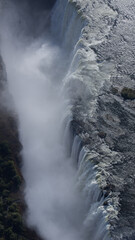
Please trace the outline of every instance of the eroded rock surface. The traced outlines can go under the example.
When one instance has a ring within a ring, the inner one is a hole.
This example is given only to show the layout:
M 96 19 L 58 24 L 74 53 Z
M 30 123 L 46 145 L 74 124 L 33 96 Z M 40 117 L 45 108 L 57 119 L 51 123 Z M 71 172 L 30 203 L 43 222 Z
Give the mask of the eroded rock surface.
M 74 132 L 80 136 L 84 145 L 88 147 L 91 153 L 92 160 L 97 170 L 97 179 L 105 197 L 105 202 L 104 207 L 108 213 L 108 219 L 111 225 L 111 233 L 112 239 L 135 239 L 135 195 L 134 191 L 135 173 L 135 99 L 125 99 L 121 96 L 121 92 L 124 87 L 135 89 L 135 74 L 134 70 L 135 60 L 134 58 L 135 54 L 135 6 L 134 1 L 119 1 L 115 0 L 95 1 L 87 2 L 86 6 L 81 0 L 78 1 L 83 15 L 87 14 L 87 23 L 84 29 L 82 38 L 83 46 L 83 60 L 74 76 L 79 73 L 79 80 L 85 85 L 83 92 L 85 94 L 80 93 L 79 97 L 74 102 L 75 106 L 73 108 L 74 117 L 72 123 Z M 99 27 L 99 18 L 101 27 Z M 88 52 L 91 53 L 88 58 Z M 88 12 L 89 7 L 90 11 Z

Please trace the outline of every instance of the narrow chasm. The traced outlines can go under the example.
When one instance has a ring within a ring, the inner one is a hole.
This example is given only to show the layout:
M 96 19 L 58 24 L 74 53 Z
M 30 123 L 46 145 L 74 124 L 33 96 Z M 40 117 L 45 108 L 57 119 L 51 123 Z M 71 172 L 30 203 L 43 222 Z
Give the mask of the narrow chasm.
M 69 1 L 35 1 L 27 0 L 21 2 L 13 0 L 2 4 L 2 10 L 0 18 L 1 50 L 1 54 L 5 65 L 7 77 L 7 88 L 3 95 L 4 103 L 9 112 L 17 119 L 15 127 L 18 128 L 19 138 L 20 144 L 17 148 L 17 154 L 21 154 L 21 173 L 17 172 L 18 167 L 12 161 L 13 156 L 4 156 L 1 163 L 3 171 L 9 171 L 8 167 L 13 169 L 14 174 L 3 184 L 9 184 L 13 176 L 16 187 L 20 188 L 24 196 L 26 207 L 24 217 L 26 224 L 33 232 L 25 231 L 25 235 L 19 233 L 19 221 L 20 217 L 19 212 L 12 214 L 13 208 L 16 208 L 16 203 L 19 199 L 13 197 L 13 204 L 7 209 L 12 213 L 4 220 L 10 222 L 11 218 L 14 219 L 15 225 L 9 225 L 5 236 L 0 227 L 0 232 L 2 239 L 38 239 L 34 232 L 36 231 L 40 238 L 44 240 L 87 240 L 91 238 L 93 240 L 110 240 L 107 222 L 105 221 L 106 214 L 103 207 L 104 195 L 97 183 L 96 178 L 96 170 L 94 165 L 90 160 L 89 150 L 83 146 L 82 142 L 74 129 L 72 112 L 76 102 L 80 101 L 80 91 L 83 92 L 83 85 L 80 81 L 76 92 L 76 81 L 73 81 L 73 88 L 66 82 L 70 80 L 70 74 L 74 69 L 77 59 L 74 59 L 74 63 L 71 67 L 71 63 L 73 56 L 73 50 L 78 40 L 85 23 L 78 13 L 73 3 Z M 7 143 L 0 143 L 0 153 L 5 154 L 9 154 Z M 19 184 L 24 178 L 24 184 L 22 191 Z M 9 158 L 7 164 L 3 163 L 6 157 Z M 5 96 L 7 90 L 10 94 L 10 97 Z M 4 196 L 8 196 L 8 191 L 5 191 Z M 21 212 L 25 211 L 22 206 Z

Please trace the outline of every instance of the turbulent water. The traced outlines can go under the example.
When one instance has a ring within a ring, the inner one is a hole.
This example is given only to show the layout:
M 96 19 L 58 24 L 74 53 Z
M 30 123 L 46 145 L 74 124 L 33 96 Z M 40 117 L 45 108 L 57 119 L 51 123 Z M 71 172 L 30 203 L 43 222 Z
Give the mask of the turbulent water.
M 119 92 L 115 97 L 110 90 L 112 86 L 118 87 L 126 83 L 127 77 L 133 87 L 133 74 L 129 77 L 133 61 L 129 64 L 126 57 L 133 59 L 131 48 L 127 46 L 132 33 L 127 31 L 127 39 L 123 37 L 124 25 L 128 30 L 128 24 L 132 27 L 133 19 L 133 6 L 132 1 L 127 4 L 125 0 L 123 5 L 116 1 L 98 0 L 57 0 L 52 10 L 50 9 L 55 1 L 47 2 L 44 6 L 42 0 L 32 5 L 30 0 L 19 3 L 13 0 L 4 4 L 1 16 L 1 51 L 6 67 L 8 82 L 8 87 L 13 99 L 8 105 L 17 114 L 20 138 L 23 148 L 21 153 L 23 161 L 22 171 L 25 181 L 24 195 L 27 206 L 26 220 L 29 227 L 36 229 L 43 239 L 55 240 L 59 239 L 68 240 L 99 240 L 122 239 L 134 229 L 131 219 L 124 215 L 120 216 L 122 221 L 118 221 L 120 192 L 123 196 L 124 176 L 126 167 L 122 153 L 124 148 L 122 144 L 128 135 L 124 135 L 127 127 L 131 133 L 131 138 L 128 142 L 133 145 L 133 131 L 134 127 L 132 123 L 133 115 L 132 109 L 128 112 L 126 107 L 132 107 L 122 102 Z M 119 164 L 124 164 L 120 175 L 118 174 Z M 132 146 L 128 147 L 125 143 L 127 153 L 131 152 Z M 127 50 L 127 54 L 123 55 L 123 48 Z M 114 238 L 110 237 L 110 232 L 114 234 Z M 127 220 L 128 228 L 124 225 Z
M 2 20 L 2 53 L 6 67 L 9 90 L 12 95 L 14 104 L 14 110 L 18 117 L 20 138 L 23 148 L 21 153 L 23 160 L 23 166 L 22 170 L 26 185 L 24 192 L 25 200 L 28 208 L 26 215 L 26 219 L 28 226 L 36 229 L 40 236 L 44 239 L 54 239 L 75 240 L 88 239 L 90 235 L 93 240 L 102 239 L 106 234 L 106 225 L 103 218 L 102 209 L 98 208 L 101 204 L 103 198 L 99 198 L 100 191 L 95 180 L 95 176 L 92 165 L 81 163 L 81 160 L 88 157 L 83 148 L 80 153 L 81 147 L 80 140 L 72 139 L 70 132 L 70 122 L 72 118 L 71 109 L 71 104 L 69 100 L 69 93 L 64 85 L 68 78 L 69 72 L 71 73 L 70 61 L 72 57 L 72 50 L 79 37 L 83 23 L 75 12 L 72 5 L 67 6 L 66 1 L 58 1 L 51 15 L 51 28 L 52 36 L 55 36 L 56 42 L 52 39 L 47 29 L 42 38 L 39 36 L 39 32 L 34 29 L 28 34 L 29 29 L 24 19 L 24 12 L 18 8 L 23 6 L 26 11 L 27 5 L 17 6 L 9 3 L 8 7 L 5 10 Z M 69 9 L 63 14 L 69 14 L 68 18 L 74 11 L 74 13 L 65 35 L 64 22 L 61 15 L 65 6 Z M 48 18 L 49 14 L 47 10 L 44 21 L 48 22 Z M 71 145 L 73 141 L 73 145 L 70 150 L 67 150 L 67 145 Z M 59 18 L 61 19 L 57 23 L 57 29 L 54 21 Z M 77 173 L 76 169 L 78 160 L 80 163 Z M 28 20 L 28 25 L 31 26 L 32 20 Z M 89 186 L 85 186 L 84 182 L 88 182 Z

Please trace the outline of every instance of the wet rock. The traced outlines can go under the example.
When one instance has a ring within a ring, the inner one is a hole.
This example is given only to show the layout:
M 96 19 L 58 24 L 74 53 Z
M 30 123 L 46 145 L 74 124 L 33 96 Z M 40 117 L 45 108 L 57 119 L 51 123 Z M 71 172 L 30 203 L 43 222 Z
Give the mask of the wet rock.
M 97 173 L 97 181 L 104 192 L 105 200 L 104 206 L 105 206 L 108 212 L 108 220 L 111 225 L 111 235 L 113 240 L 135 239 L 135 197 L 134 193 L 135 173 L 135 110 L 134 95 L 135 83 L 134 72 L 135 58 L 134 60 L 135 52 L 134 42 L 135 40 L 134 32 L 135 20 L 135 7 L 132 1 L 123 0 L 123 2 L 116 0 L 105 0 L 105 2 L 116 14 L 109 32 L 107 32 L 105 39 L 102 34 L 102 37 L 98 43 L 99 32 L 98 25 L 94 20 L 94 16 L 91 14 L 94 23 L 95 23 L 94 27 L 90 29 L 90 35 L 86 38 L 90 41 L 90 46 L 96 57 L 96 68 L 98 65 L 98 72 L 89 71 L 89 80 L 87 87 L 92 92 L 93 89 L 93 99 L 95 94 L 94 105 L 91 99 L 88 98 L 86 103 L 80 103 L 79 109 L 82 109 L 78 113 L 73 109 L 75 124 L 74 129 L 78 129 L 77 132 L 86 146 L 89 148 L 90 152 L 98 153 L 93 159 Z M 108 78 L 104 83 L 102 82 L 108 72 L 110 74 Z M 94 11 L 96 12 L 96 5 L 92 5 Z M 100 83 L 96 85 L 97 78 Z M 97 88 L 94 90 L 94 83 Z M 104 85 L 100 85 L 101 81 Z M 102 7 L 102 1 L 100 1 L 101 5 Z M 85 82 L 85 75 L 83 78 Z M 103 73 L 105 74 L 102 79 Z M 94 31 L 96 25 L 96 31 Z M 91 40 L 91 34 L 93 37 Z

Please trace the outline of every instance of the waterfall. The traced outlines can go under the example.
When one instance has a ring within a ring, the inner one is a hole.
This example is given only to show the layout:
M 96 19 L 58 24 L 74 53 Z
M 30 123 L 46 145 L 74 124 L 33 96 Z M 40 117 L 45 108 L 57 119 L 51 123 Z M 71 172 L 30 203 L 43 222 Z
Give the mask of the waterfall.
M 27 206 L 27 212 L 26 214 L 28 226 L 36 229 L 40 236 L 44 239 L 57 240 L 57 239 L 70 240 L 83 240 L 87 239 L 98 240 L 110 240 L 108 226 L 105 219 L 106 213 L 103 205 L 104 197 L 96 181 L 96 170 L 93 164 L 88 150 L 82 144 L 81 137 L 72 132 L 71 122 L 73 118 L 73 111 L 74 101 L 81 97 L 86 101 L 89 96 L 96 94 L 97 90 L 95 83 L 91 82 L 91 86 L 87 89 L 88 76 L 85 82 L 81 70 L 83 61 L 90 57 L 89 63 L 93 64 L 94 71 L 99 71 L 95 63 L 95 56 L 91 49 L 87 53 L 87 47 L 83 45 L 84 35 L 87 21 L 77 7 L 74 1 L 58 0 L 53 9 L 51 15 L 51 37 L 46 33 L 42 39 L 38 38 L 28 39 L 18 36 L 9 24 L 8 20 L 12 19 L 13 14 L 9 14 L 8 9 L 5 10 L 5 15 L 11 16 L 7 19 L 4 19 L 4 30 L 2 38 L 2 53 L 6 66 L 9 89 L 13 97 L 15 106 L 14 110 L 17 114 L 19 119 L 19 129 L 20 139 L 23 146 L 22 154 L 23 162 L 23 166 L 22 170 L 26 185 L 24 191 L 24 195 Z M 94 110 L 95 99 L 91 100 L 91 114 Z M 100 87 L 104 84 L 101 80 Z M 57 35 L 56 42 L 54 40 Z
M 81 33 L 81 31 L 84 25 L 84 20 L 83 22 L 80 16 L 76 10 L 74 5 L 70 3 L 66 0 L 59 0 L 57 1 L 52 13 L 52 17 L 51 21 L 52 31 L 55 37 L 58 38 L 59 41 L 62 42 L 62 47 L 66 49 L 66 51 L 67 51 L 71 52 L 73 49 L 75 45 L 78 40 Z M 57 27 L 56 24 L 56 19 L 57 21 Z

